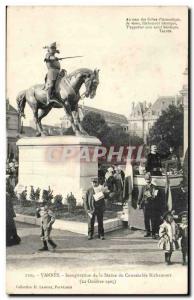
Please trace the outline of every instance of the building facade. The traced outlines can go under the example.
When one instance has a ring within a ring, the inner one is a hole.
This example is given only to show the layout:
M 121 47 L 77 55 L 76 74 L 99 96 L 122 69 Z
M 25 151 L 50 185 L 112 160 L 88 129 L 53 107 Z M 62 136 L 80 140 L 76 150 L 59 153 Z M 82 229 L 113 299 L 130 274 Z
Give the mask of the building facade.
M 124 132 L 128 132 L 128 121 L 126 117 L 124 115 L 111 112 L 87 106 L 79 106 L 79 114 L 81 121 L 83 120 L 84 116 L 91 112 L 100 114 L 105 120 L 108 126 L 112 127 L 117 126 L 121 126 Z M 62 120 L 61 124 L 62 128 L 66 128 L 70 127 L 70 123 L 66 116 L 61 119 Z
M 178 106 L 183 104 L 183 98 L 180 94 L 176 96 L 164 96 L 158 97 L 158 98 L 153 104 L 145 102 L 139 102 L 135 105 L 136 104 L 132 103 L 132 107 L 128 122 L 129 126 L 129 133 L 132 135 L 136 135 L 140 137 L 144 140 L 144 144 L 145 143 L 147 142 L 147 138 L 150 130 L 156 121 L 162 113 L 164 111 L 171 105 L 173 105 Z
M 20 120 L 18 116 L 17 110 L 12 106 L 9 103 L 9 99 L 7 99 L 6 102 L 6 128 L 7 146 L 7 158 L 9 159 L 16 158 L 17 156 L 17 148 L 16 143 L 19 137 L 20 127 Z

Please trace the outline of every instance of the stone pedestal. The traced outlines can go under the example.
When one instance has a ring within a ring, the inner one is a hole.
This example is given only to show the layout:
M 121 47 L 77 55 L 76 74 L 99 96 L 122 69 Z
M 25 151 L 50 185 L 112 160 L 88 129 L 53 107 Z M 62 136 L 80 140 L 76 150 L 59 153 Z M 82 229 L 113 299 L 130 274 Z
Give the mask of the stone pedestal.
M 98 147 L 102 144 L 97 138 L 93 137 L 82 136 L 78 137 L 74 136 L 49 136 L 47 137 L 30 137 L 20 139 L 17 143 L 19 150 L 19 175 L 18 188 L 21 189 L 27 185 L 28 191 L 32 185 L 35 188 L 48 189 L 49 185 L 54 195 L 61 194 L 65 198 L 71 191 L 76 198 L 78 203 L 82 203 L 82 195 L 90 186 L 91 177 L 98 175 L 98 161 L 96 157 Z

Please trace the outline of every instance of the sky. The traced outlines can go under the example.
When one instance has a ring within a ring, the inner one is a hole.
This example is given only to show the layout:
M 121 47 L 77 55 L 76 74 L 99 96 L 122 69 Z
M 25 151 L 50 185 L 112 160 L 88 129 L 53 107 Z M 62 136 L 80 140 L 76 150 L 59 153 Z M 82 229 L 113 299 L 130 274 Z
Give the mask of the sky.
M 158 96 L 169 96 L 178 94 L 181 89 L 185 79 L 183 73 L 187 63 L 187 13 L 186 8 L 168 7 L 74 7 L 47 6 L 21 7 L 9 6 L 7 12 L 7 83 L 6 94 L 12 106 L 16 107 L 16 97 L 19 92 L 37 83 L 43 83 L 46 72 L 44 58 L 46 51 L 42 48 L 55 40 L 60 51 L 59 57 L 67 56 L 82 55 L 82 58 L 71 59 L 62 61 L 61 66 L 69 72 L 82 67 L 94 69 L 100 69 L 99 77 L 100 81 L 95 99 L 84 99 L 85 105 L 118 113 L 128 116 L 133 102 L 143 101 L 154 102 Z M 178 23 L 179 29 L 169 33 L 162 33 L 157 30 L 131 30 L 126 28 L 125 19 L 133 17 L 139 18 L 146 17 L 181 18 Z M 53 109 L 44 120 L 45 125 L 59 123 L 61 118 L 64 114 L 63 109 Z M 26 119 L 23 125 L 28 125 L 33 116 L 30 108 L 26 104 Z

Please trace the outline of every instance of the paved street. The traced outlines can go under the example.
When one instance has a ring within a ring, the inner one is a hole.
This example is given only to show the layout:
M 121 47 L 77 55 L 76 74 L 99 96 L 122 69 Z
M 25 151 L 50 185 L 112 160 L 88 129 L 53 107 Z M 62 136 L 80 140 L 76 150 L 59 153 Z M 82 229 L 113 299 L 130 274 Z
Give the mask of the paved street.
M 17 223 L 18 232 L 22 240 L 21 244 L 7 248 L 7 291 L 12 293 L 27 294 L 39 293 L 48 294 L 83 294 L 87 293 L 91 294 L 110 293 L 116 294 L 167 293 L 186 293 L 187 289 L 187 267 L 181 265 L 181 251 L 174 252 L 172 257 L 173 265 L 167 266 L 163 263 L 164 255 L 157 247 L 157 241 L 143 237 L 144 232 L 140 231 L 132 231 L 125 229 L 106 234 L 106 240 L 102 240 L 96 239 L 88 241 L 86 236 L 69 232 L 70 231 L 53 230 L 53 239 L 58 245 L 56 252 L 36 252 L 42 246 L 39 236 L 40 231 L 39 227 L 34 226 L 21 223 Z
M 177 251 L 173 253 L 172 258 L 173 266 L 165 266 L 163 261 L 164 259 L 164 255 L 162 251 L 157 248 L 157 241 L 143 237 L 144 232 L 139 230 L 133 231 L 126 229 L 119 230 L 111 233 L 106 234 L 106 240 L 103 241 L 96 238 L 94 240 L 88 241 L 86 236 L 66 231 L 57 230 L 53 230 L 52 235 L 53 239 L 57 244 L 58 246 L 55 252 L 36 252 L 42 245 L 39 237 L 40 231 L 39 227 L 22 223 L 17 223 L 18 233 L 22 240 L 20 245 L 9 247 L 7 249 L 7 264 L 8 268 L 22 267 L 27 268 L 33 264 L 33 267 L 40 266 L 54 266 L 56 267 L 61 265 L 71 267 L 86 267 L 105 266 L 113 268 L 128 266 L 137 266 L 157 268 L 161 267 L 168 268 L 180 268 L 184 269 L 187 268 L 181 265 L 181 252 Z

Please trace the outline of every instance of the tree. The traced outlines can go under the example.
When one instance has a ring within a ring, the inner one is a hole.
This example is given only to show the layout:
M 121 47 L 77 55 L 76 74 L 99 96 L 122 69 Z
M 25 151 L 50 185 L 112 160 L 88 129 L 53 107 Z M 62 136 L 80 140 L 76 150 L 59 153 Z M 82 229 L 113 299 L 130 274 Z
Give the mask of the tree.
M 161 115 L 155 123 L 153 127 L 151 128 L 149 136 L 149 143 L 160 145 L 162 141 L 173 147 L 177 150 L 182 149 L 183 145 L 183 107 L 181 106 L 178 107 L 173 105 L 170 105 L 167 110 L 163 111 Z
M 103 136 L 106 135 L 109 130 L 109 128 L 105 120 L 101 114 L 92 112 L 88 112 L 84 117 L 82 121 L 82 125 L 83 127 L 89 135 L 94 136 L 95 136 L 101 140 L 102 141 Z
M 144 139 L 136 135 L 131 135 L 133 136 L 129 136 L 129 145 L 132 146 L 136 146 L 144 144 L 143 140 Z
M 89 135 L 91 135 L 95 136 L 101 140 L 103 146 L 109 147 L 114 145 L 114 146 L 118 148 L 118 147 L 128 145 L 138 145 L 143 144 L 143 139 L 137 136 L 132 136 L 130 137 L 128 133 L 124 132 L 122 127 L 120 125 L 116 125 L 112 127 L 108 126 L 104 118 L 101 114 L 92 112 L 89 112 L 84 118 L 82 122 L 83 127 Z
M 102 143 L 107 147 L 115 146 L 115 149 L 120 147 L 121 146 L 128 145 L 129 143 L 129 135 L 123 131 L 122 127 L 117 125 L 118 126 L 110 127 L 109 126 L 109 130 L 106 133 L 106 134 L 102 136 Z
M 142 145 L 143 143 L 143 139 L 137 136 L 130 136 L 129 133 L 123 131 L 123 128 L 119 125 L 112 126 L 108 126 L 105 120 L 102 115 L 93 112 L 89 112 L 84 118 L 82 122 L 82 126 L 90 136 L 91 135 L 96 136 L 102 142 L 102 146 L 107 147 L 107 151 L 111 146 L 114 146 L 114 151 L 119 151 L 120 146 L 124 146 L 124 150 L 123 155 L 127 155 L 126 151 L 128 146 L 135 146 Z M 103 163 L 106 158 L 107 157 L 102 157 L 98 160 Z

